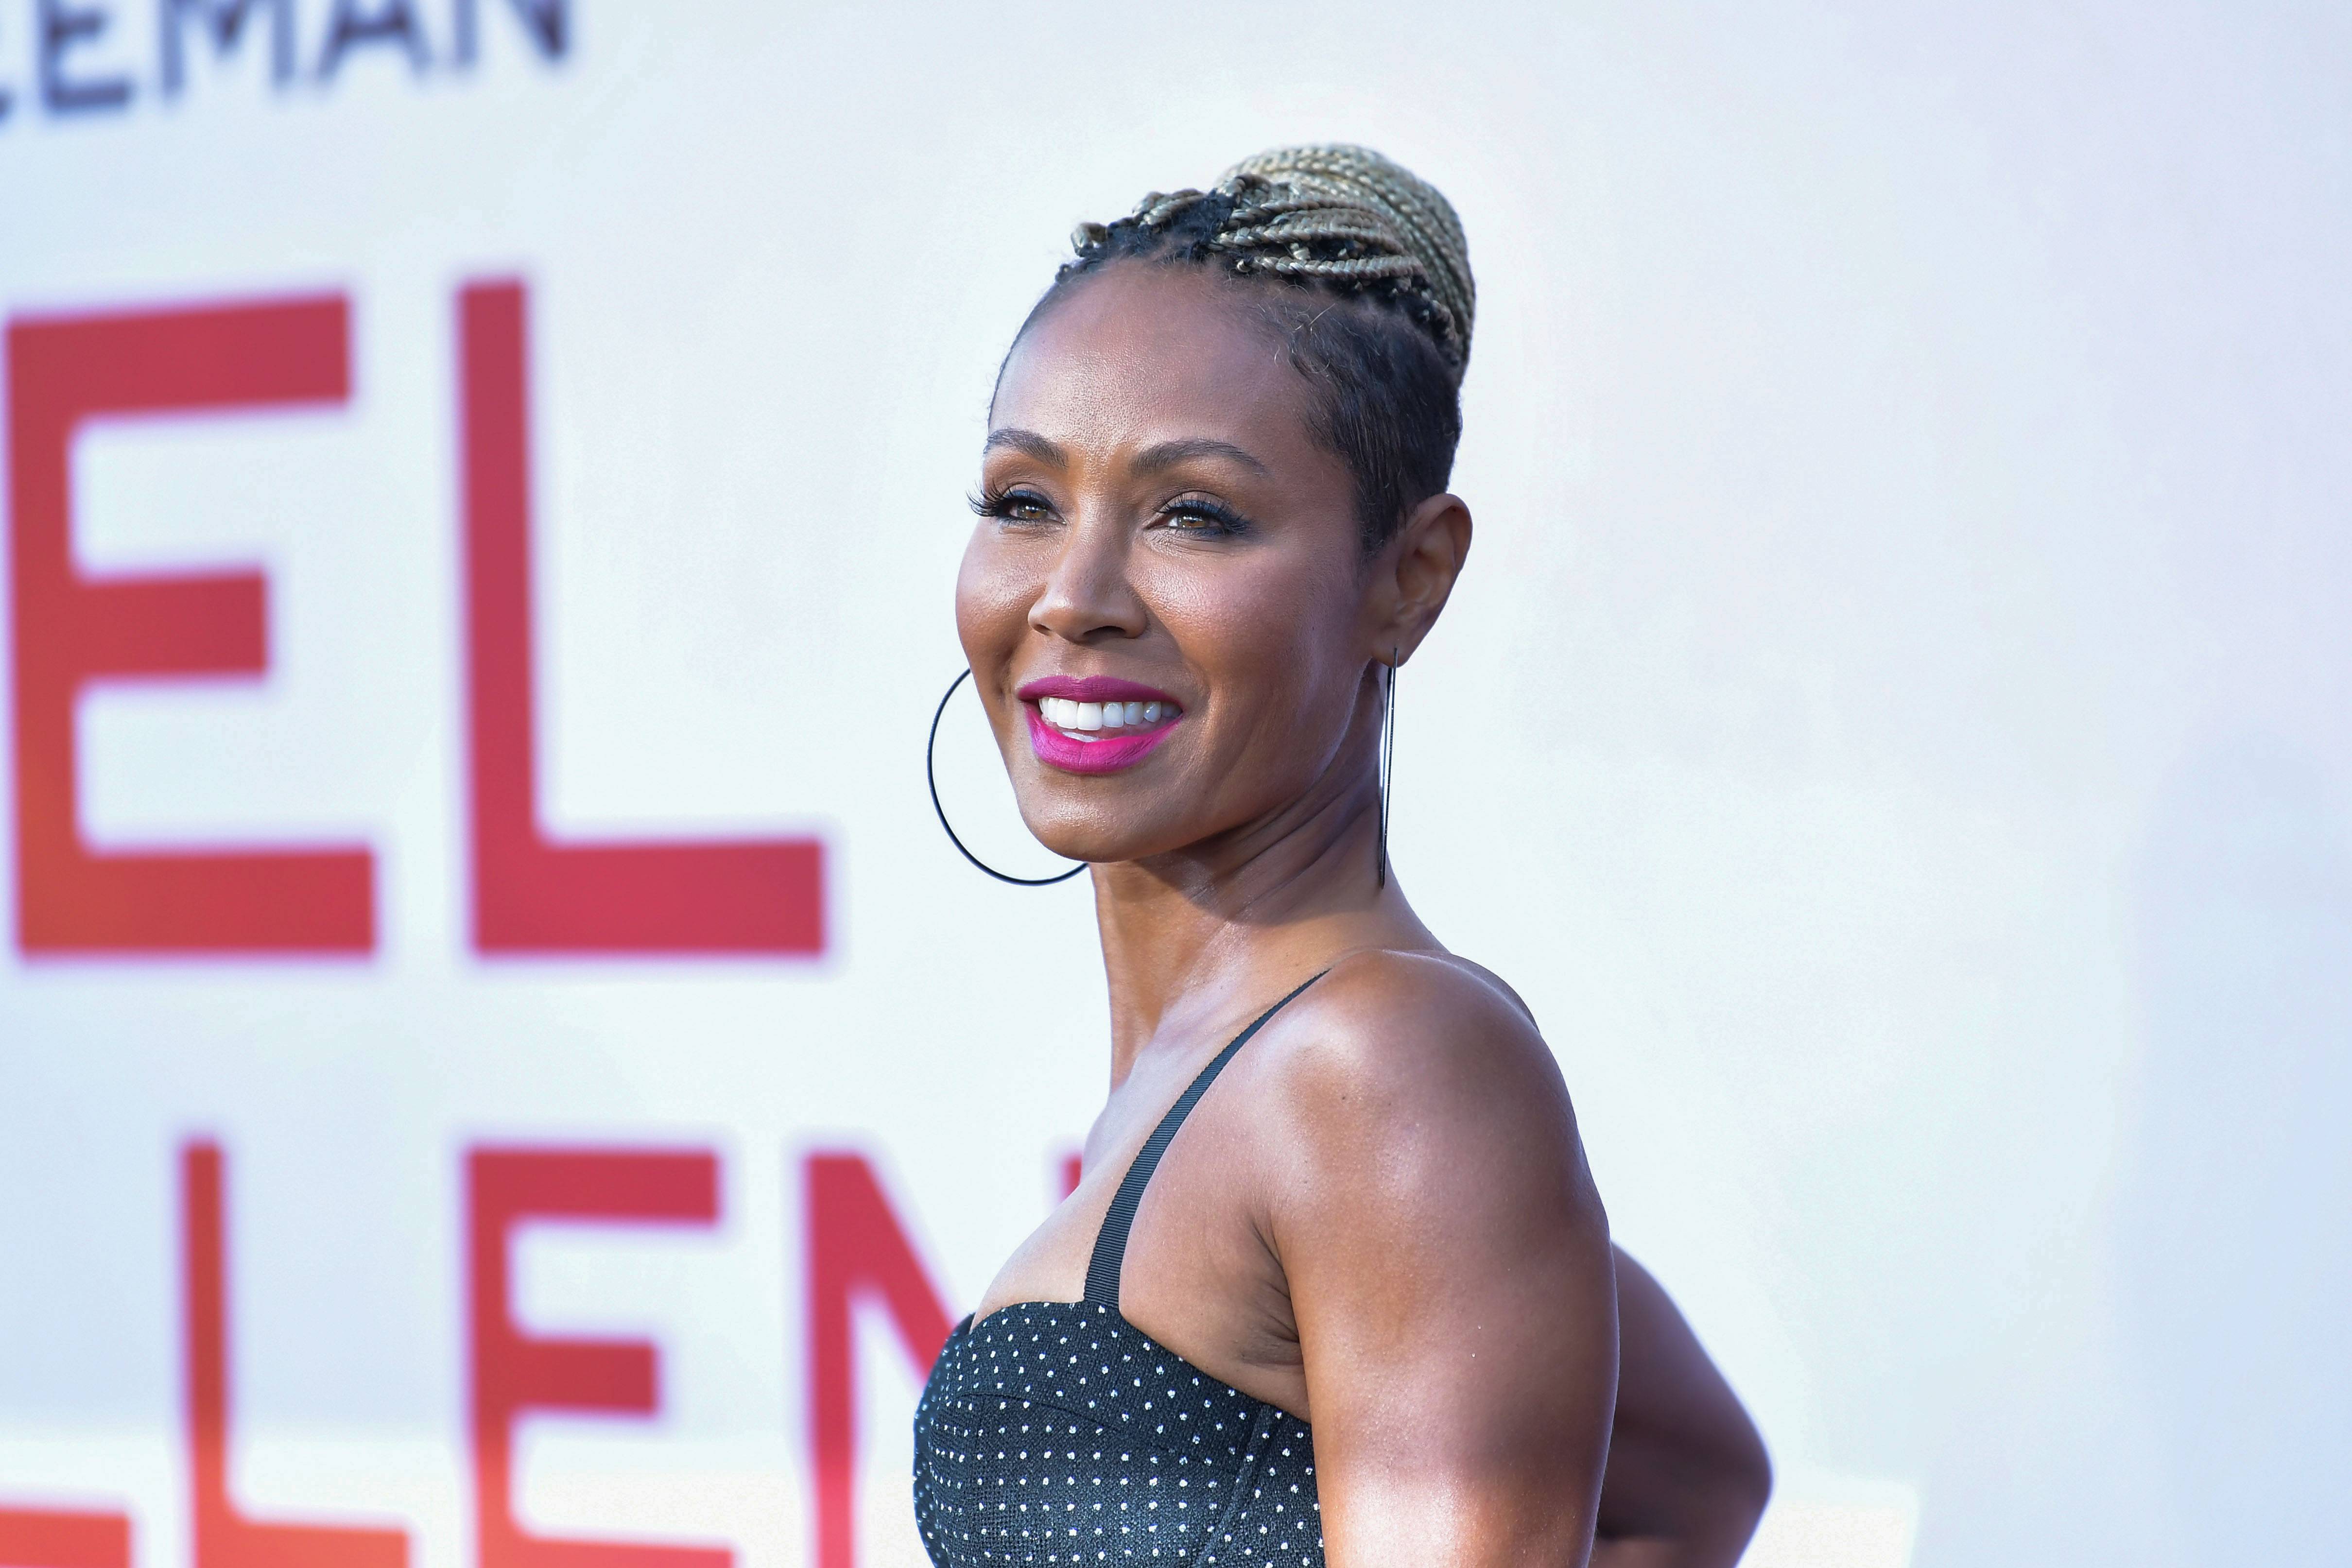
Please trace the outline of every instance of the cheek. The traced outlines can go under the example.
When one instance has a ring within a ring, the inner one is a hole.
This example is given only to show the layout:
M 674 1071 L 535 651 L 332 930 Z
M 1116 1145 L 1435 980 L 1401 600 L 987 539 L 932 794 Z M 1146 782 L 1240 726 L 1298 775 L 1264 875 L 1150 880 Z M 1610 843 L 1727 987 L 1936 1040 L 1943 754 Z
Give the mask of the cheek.
M 985 675 L 988 666 L 1003 660 L 1020 640 L 1039 586 L 1022 567 L 1017 552 L 1007 551 L 984 522 L 973 534 L 963 555 L 956 584 L 955 611 L 960 641 L 976 674 Z
M 1248 732 L 1268 731 L 1304 742 L 1322 728 L 1312 720 L 1334 695 L 1326 686 L 1347 686 L 1356 598 L 1350 585 L 1335 582 L 1320 572 L 1257 570 L 1218 582 L 1172 583 L 1161 608 L 1165 623 L 1186 657 L 1226 700 L 1228 711 Z

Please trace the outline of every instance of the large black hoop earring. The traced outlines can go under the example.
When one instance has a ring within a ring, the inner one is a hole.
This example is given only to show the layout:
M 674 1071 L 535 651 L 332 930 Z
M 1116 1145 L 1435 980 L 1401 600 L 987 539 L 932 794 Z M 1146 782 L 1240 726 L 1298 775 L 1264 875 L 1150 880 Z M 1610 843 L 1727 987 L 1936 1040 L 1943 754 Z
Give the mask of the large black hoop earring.
M 1384 890 L 1388 878 L 1388 852 L 1391 782 L 1392 777 L 1397 673 L 1401 664 L 1401 649 L 1392 645 L 1391 660 L 1386 673 L 1379 776 L 1380 802 L 1377 887 Z
M 981 871 L 1001 882 L 1020 886 L 1045 886 L 1064 882 L 1089 869 L 1087 862 L 1082 862 L 1069 871 L 1054 876 L 1031 879 L 1007 874 L 985 863 L 965 845 L 948 821 L 937 788 L 933 757 L 939 727 L 948 705 L 958 686 L 972 674 L 968 667 L 952 680 L 934 715 L 926 748 L 926 773 L 931 801 L 942 829 L 962 856 Z

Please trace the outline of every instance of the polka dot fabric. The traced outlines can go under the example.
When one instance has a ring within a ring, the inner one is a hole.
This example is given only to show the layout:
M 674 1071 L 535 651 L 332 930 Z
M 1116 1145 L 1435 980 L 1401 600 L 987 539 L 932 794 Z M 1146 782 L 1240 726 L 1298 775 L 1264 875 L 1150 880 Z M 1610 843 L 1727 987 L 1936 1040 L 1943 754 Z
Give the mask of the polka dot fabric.
M 1022 1302 L 958 1327 L 935 1366 L 917 1412 L 914 1501 L 923 1541 L 937 1568 L 1068 1568 L 1087 1564 L 1188 1564 L 1206 1568 L 1323 1568 L 1324 1553 L 1308 1425 L 1199 1371 L 1100 1303 Z

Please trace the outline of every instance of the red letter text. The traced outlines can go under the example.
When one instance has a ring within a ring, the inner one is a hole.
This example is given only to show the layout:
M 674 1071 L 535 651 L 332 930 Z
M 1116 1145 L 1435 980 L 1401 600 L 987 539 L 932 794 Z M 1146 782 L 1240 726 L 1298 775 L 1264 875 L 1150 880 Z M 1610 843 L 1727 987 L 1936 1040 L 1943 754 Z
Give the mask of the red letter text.
M 257 572 L 87 579 L 72 564 L 71 447 L 83 423 L 108 414 L 222 412 L 345 402 L 349 396 L 348 306 L 340 296 L 242 306 L 11 321 L 7 334 L 9 497 L 14 622 L 19 942 L 26 953 L 195 951 L 364 952 L 373 945 L 373 863 L 367 851 L 97 853 L 82 841 L 77 789 L 75 704 L 96 679 L 257 674 L 266 667 L 264 581 Z
M 485 953 L 819 953 L 824 946 L 822 848 L 816 840 L 557 845 L 538 819 L 531 623 L 530 457 L 525 292 L 520 283 L 469 285 L 461 295 L 462 429 L 475 941 Z
M 121 1514 L 0 1507 L 0 1564 L 7 1568 L 131 1568 L 131 1532 L 129 1518 Z
M 478 1502 L 478 1568 L 730 1568 L 733 1553 L 725 1549 L 547 1539 L 526 1532 L 514 1518 L 511 1447 L 516 1417 L 531 1408 L 653 1414 L 658 1406 L 656 1349 L 644 1342 L 546 1338 L 527 1335 L 514 1322 L 511 1310 L 511 1237 L 518 1225 L 530 1219 L 709 1225 L 718 1217 L 717 1160 L 709 1153 L 476 1148 L 467 1156 L 472 1427 Z
M 807 1313 L 811 1373 L 811 1437 L 817 1478 L 817 1568 L 853 1568 L 856 1448 L 855 1365 L 852 1310 L 856 1299 L 880 1299 L 918 1375 L 927 1375 L 951 1332 L 946 1311 L 866 1159 L 853 1153 L 809 1155 L 804 1171 Z
M 182 1184 L 187 1436 L 195 1568 L 406 1568 L 406 1536 L 400 1531 L 257 1522 L 243 1516 L 229 1494 L 230 1374 L 223 1156 L 216 1144 L 194 1141 L 182 1150 Z

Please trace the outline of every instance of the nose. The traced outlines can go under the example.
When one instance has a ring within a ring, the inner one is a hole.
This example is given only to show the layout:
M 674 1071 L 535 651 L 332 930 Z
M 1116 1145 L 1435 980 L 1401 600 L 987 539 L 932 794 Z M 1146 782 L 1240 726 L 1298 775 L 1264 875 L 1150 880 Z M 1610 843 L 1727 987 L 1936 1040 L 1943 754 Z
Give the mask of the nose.
M 1064 532 L 1062 547 L 1028 615 L 1033 629 L 1076 643 L 1089 644 L 1103 641 L 1142 636 L 1149 615 L 1129 576 L 1129 534 L 1108 519 L 1081 519 Z

